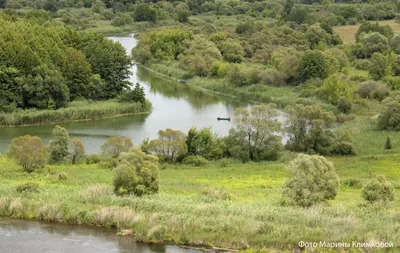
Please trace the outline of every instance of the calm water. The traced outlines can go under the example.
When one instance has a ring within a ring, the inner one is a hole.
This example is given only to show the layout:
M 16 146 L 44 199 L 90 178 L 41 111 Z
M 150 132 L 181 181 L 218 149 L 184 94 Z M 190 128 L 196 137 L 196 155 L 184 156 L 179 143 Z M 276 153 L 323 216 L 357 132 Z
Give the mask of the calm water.
M 136 243 L 131 236 L 115 236 L 115 230 L 82 226 L 75 226 L 51 223 L 44 223 L 36 221 L 32 221 L 5 219 L 0 219 L 0 252 L 15 253 L 72 253 L 108 253 L 112 252 L 149 253 L 161 253 L 165 252 L 176 253 L 198 253 L 199 251 L 182 249 L 176 246 L 168 245 L 149 245 Z
M 180 130 L 186 132 L 194 125 L 198 128 L 211 126 L 214 131 L 220 135 L 226 135 L 232 126 L 232 122 L 224 121 L 217 121 L 216 117 L 223 117 L 232 116 L 235 108 L 249 105 L 245 102 L 223 96 L 219 96 L 201 91 L 187 85 L 177 83 L 177 81 L 166 78 L 159 75 L 144 68 L 133 66 L 130 80 L 132 84 L 139 82 L 145 88 L 146 96 L 153 104 L 153 112 L 147 115 L 134 115 L 117 118 L 92 121 L 59 124 L 67 129 L 72 137 L 79 137 L 84 141 L 87 153 L 94 153 L 99 152 L 101 146 L 107 138 L 118 135 L 131 138 L 135 144 L 140 144 L 143 139 L 147 138 L 151 139 L 157 137 L 157 132 L 161 129 L 170 128 Z M 45 125 L 41 126 L 35 126 L 8 128 L 0 128 L 0 152 L 6 152 L 10 140 L 16 137 L 27 134 L 40 136 L 46 143 L 52 138 L 51 133 L 54 125 Z M 136 44 L 136 40 L 132 35 L 125 37 L 110 37 L 110 39 L 120 42 L 126 49 L 128 54 Z
M 221 135 L 226 135 L 233 122 L 222 121 L 218 122 L 215 118 L 220 117 L 232 116 L 235 108 L 241 106 L 247 106 L 243 102 L 203 92 L 183 84 L 180 84 L 173 80 L 162 77 L 151 71 L 133 65 L 130 79 L 132 83 L 140 82 L 145 89 L 146 96 L 153 104 L 153 110 L 151 114 L 147 115 L 134 115 L 111 119 L 106 119 L 93 121 L 59 124 L 67 129 L 72 137 L 80 137 L 85 143 L 87 153 L 99 152 L 102 144 L 109 137 L 118 135 L 131 138 L 135 144 L 139 144 L 144 138 L 153 138 L 157 137 L 158 130 L 168 128 L 177 129 L 186 132 L 193 126 L 200 127 L 211 126 L 214 131 Z M 35 126 L 8 128 L 0 128 L 0 152 L 6 152 L 10 140 L 18 136 L 29 134 L 40 136 L 47 142 L 51 139 L 51 131 L 54 125 L 45 125 L 41 126 Z M 128 53 L 136 44 L 136 39 L 132 36 L 127 37 L 110 37 L 113 41 L 118 41 L 125 47 Z

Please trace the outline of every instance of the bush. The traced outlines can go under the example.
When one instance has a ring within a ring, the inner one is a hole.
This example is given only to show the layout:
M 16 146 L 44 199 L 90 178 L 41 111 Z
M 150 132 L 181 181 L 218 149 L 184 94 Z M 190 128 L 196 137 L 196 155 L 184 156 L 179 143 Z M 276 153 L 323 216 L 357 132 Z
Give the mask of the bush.
M 289 164 L 292 174 L 285 183 L 282 190 L 283 200 L 283 204 L 293 204 L 305 207 L 308 207 L 320 202 L 333 199 L 335 198 L 338 191 L 339 179 L 335 171 L 334 165 L 321 156 L 301 154 Z
M 400 96 L 399 96 L 395 98 L 388 98 L 383 101 L 384 105 L 384 107 L 378 119 L 378 129 L 381 130 L 389 130 L 400 131 Z
M 193 155 L 185 157 L 182 162 L 184 164 L 193 165 L 198 167 L 206 165 L 208 162 L 208 160 L 201 156 Z
M 40 137 L 27 135 L 16 138 L 12 140 L 9 146 L 9 153 L 10 157 L 14 158 L 17 164 L 21 165 L 24 169 L 24 171 L 29 173 L 33 171 L 36 167 L 43 167 L 47 160 L 47 155 L 46 148 L 43 142 Z
M 384 175 L 377 175 L 376 178 L 372 179 L 368 184 L 364 186 L 361 192 L 361 197 L 365 200 L 371 203 L 378 203 L 376 202 L 383 203 L 395 200 L 394 199 L 394 192 L 393 188 L 390 184 L 386 179 Z
M 139 196 L 158 192 L 159 186 L 159 177 L 158 158 L 154 156 L 145 154 L 138 148 L 132 149 L 128 152 L 122 152 L 118 159 L 118 166 L 113 171 L 114 175 L 113 184 L 115 193 L 120 195 L 125 194 L 133 194 Z
M 360 84 L 359 93 L 360 97 L 365 98 L 376 99 L 380 101 L 381 101 L 389 95 L 389 91 L 384 84 L 380 84 L 372 80 L 368 81 L 363 82 Z
M 356 155 L 356 151 L 354 146 L 351 142 L 345 141 L 341 141 L 334 144 L 332 150 L 332 154 L 339 155 L 348 156 L 352 156 Z
M 343 181 L 343 185 L 350 187 L 359 189 L 363 187 L 363 183 L 360 179 L 356 178 L 351 178 L 347 179 Z
M 86 158 L 86 164 L 96 164 L 100 163 L 101 159 L 101 156 L 96 154 L 90 154 L 92 155 L 88 155 Z
M 347 98 L 343 97 L 342 97 L 338 99 L 337 103 L 337 107 L 340 112 L 345 114 L 349 114 L 350 113 L 352 108 L 352 104 Z
M 20 193 L 31 192 L 39 192 L 39 185 L 36 183 L 29 182 L 20 185 L 16 187 L 16 191 Z

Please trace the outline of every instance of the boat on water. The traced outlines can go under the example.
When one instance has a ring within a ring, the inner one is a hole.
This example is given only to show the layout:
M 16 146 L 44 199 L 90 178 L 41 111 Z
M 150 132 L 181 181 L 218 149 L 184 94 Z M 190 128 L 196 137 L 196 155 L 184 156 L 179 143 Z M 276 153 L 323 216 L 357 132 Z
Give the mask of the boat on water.
M 178 82 L 184 84 L 188 84 L 188 80 L 184 79 L 178 79 Z
M 231 119 L 231 117 L 217 117 L 217 119 L 218 121 L 223 120 L 230 121 Z

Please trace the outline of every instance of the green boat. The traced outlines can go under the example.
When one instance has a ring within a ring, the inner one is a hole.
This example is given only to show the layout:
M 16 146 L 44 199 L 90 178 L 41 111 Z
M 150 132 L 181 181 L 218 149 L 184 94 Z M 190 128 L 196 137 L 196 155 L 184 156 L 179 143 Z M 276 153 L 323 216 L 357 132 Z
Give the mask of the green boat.
M 217 117 L 218 122 L 220 120 L 225 120 L 229 121 L 232 119 L 229 117 L 226 118 L 222 117 Z
M 188 82 L 188 80 L 182 79 L 178 79 L 178 82 L 183 84 L 187 84 Z

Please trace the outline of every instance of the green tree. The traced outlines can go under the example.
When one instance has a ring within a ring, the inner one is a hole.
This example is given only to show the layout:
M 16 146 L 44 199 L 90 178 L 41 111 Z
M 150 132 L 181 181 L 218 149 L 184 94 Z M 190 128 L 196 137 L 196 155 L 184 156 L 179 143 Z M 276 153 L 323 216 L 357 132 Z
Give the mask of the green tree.
M 225 146 L 221 139 L 217 135 L 212 133 L 211 128 L 208 127 L 198 130 L 193 126 L 189 131 L 185 141 L 187 146 L 187 155 L 201 156 L 209 160 L 214 160 L 222 158 L 225 150 Z
M 392 149 L 392 146 L 391 141 L 389 136 L 388 136 L 385 143 L 385 147 L 383 147 L 387 150 Z
M 386 37 L 381 34 L 377 32 L 372 32 L 374 33 L 362 34 L 359 40 L 362 45 L 363 45 L 364 55 L 367 57 L 369 57 L 375 53 L 385 53 L 389 49 L 389 45 L 388 40 Z
M 85 149 L 84 144 L 82 140 L 78 138 L 73 138 L 70 144 L 69 149 L 69 155 L 73 164 L 74 164 L 83 158 L 84 158 L 85 154 Z
M 363 35 L 363 34 L 374 33 L 378 33 L 384 36 L 388 39 L 391 39 L 393 36 L 393 29 L 388 25 L 381 26 L 378 22 L 374 23 L 366 22 L 362 22 L 355 36 L 357 41 L 359 41 Z
M 332 35 L 328 33 L 317 24 L 316 24 L 309 27 L 306 32 L 305 35 L 310 44 L 310 48 L 316 48 L 321 45 L 327 45 L 331 44 L 332 39 Z
M 305 207 L 309 207 L 315 204 L 329 200 L 335 199 L 338 191 L 339 183 L 339 179 L 335 171 L 334 165 L 323 157 L 315 155 L 311 156 L 303 154 L 299 154 L 297 158 L 290 162 L 289 166 L 292 173 L 285 183 L 282 190 L 283 200 L 285 204 L 293 204 Z
M 306 81 L 312 78 L 321 78 L 323 79 L 329 76 L 329 68 L 328 63 L 323 52 L 316 50 L 309 50 L 311 51 L 306 51 L 302 58 L 301 59 L 300 65 L 298 71 L 298 79 L 301 81 Z
M 288 119 L 286 123 L 286 129 L 288 137 L 289 138 L 286 144 L 286 148 L 293 151 L 302 152 L 315 152 L 321 154 L 329 154 L 333 141 L 334 136 L 331 130 L 335 121 L 334 113 L 325 111 L 320 106 L 314 105 L 307 106 L 298 104 L 293 106 L 289 106 L 285 109 L 288 113 Z
M 22 166 L 25 172 L 31 173 L 35 168 L 44 166 L 47 160 L 47 155 L 46 148 L 43 142 L 40 137 L 34 136 L 27 135 L 16 138 L 14 138 L 11 142 L 9 146 L 9 156 L 15 160 L 17 164 Z
M 157 193 L 159 189 L 159 174 L 158 161 L 157 157 L 143 153 L 139 148 L 134 148 L 129 151 L 121 153 L 118 159 L 118 165 L 113 171 L 114 176 L 113 181 L 115 193 L 120 195 L 125 194 L 133 194 L 139 196 L 146 194 L 150 194 Z
M 364 186 L 361 192 L 361 197 L 365 200 L 371 203 L 384 203 L 389 202 L 394 200 L 394 192 L 393 188 L 390 184 L 386 179 L 384 175 L 379 174 L 367 184 Z
M 69 135 L 66 129 L 57 125 L 58 126 L 55 126 L 52 132 L 54 139 L 50 141 L 49 146 L 49 150 L 48 148 L 50 161 L 52 163 L 58 163 L 62 161 L 69 153 L 68 146 L 69 148 Z
M 157 14 L 155 9 L 148 4 L 144 3 L 139 3 L 141 4 L 137 4 L 134 11 L 133 16 L 135 22 L 140 22 L 145 21 L 152 22 L 156 22 L 157 18 Z
M 129 138 L 124 138 L 120 136 L 113 136 L 115 137 L 111 137 L 103 144 L 101 148 L 102 150 L 102 154 L 108 157 L 113 158 L 117 158 L 123 152 L 128 152 L 133 146 L 132 140 Z
M 147 150 L 156 154 L 163 160 L 171 162 L 175 161 L 177 157 L 187 154 L 187 147 L 185 142 L 186 138 L 185 134 L 178 130 L 173 130 L 169 128 L 165 130 L 160 130 L 158 133 L 158 139 L 151 140 L 148 145 Z
M 122 102 L 126 102 L 130 103 L 135 102 L 139 102 L 143 105 L 146 101 L 144 89 L 139 83 L 136 83 L 135 87 L 133 90 L 131 89 L 127 91 L 124 91 L 119 98 L 119 101 Z
M 384 106 L 382 110 L 378 119 L 378 129 L 381 130 L 389 130 L 400 131 L 400 96 L 398 96 L 394 98 L 388 98 L 383 101 Z
M 317 92 L 321 98 L 331 103 L 331 104 L 338 105 L 339 98 L 344 98 L 348 100 L 348 101 L 352 101 L 357 90 L 357 88 L 354 83 L 353 83 L 345 77 L 347 76 L 343 76 L 336 74 L 330 76 L 324 80 L 322 85 Z
M 387 68 L 388 68 L 387 57 L 380 53 L 373 53 L 370 61 L 371 62 L 369 70 L 370 75 L 376 80 L 383 78 L 386 74 Z
M 267 105 L 261 105 L 253 106 L 249 111 L 246 107 L 235 110 L 234 127 L 230 130 L 228 138 L 226 140 L 226 145 L 228 149 L 228 153 L 232 156 L 244 160 L 275 160 L 277 159 L 282 148 L 281 138 L 275 134 L 280 131 L 280 124 L 277 120 L 278 113 L 274 104 Z
M 243 61 L 244 52 L 242 47 L 240 43 L 238 41 L 231 39 L 227 39 L 226 41 L 222 42 L 220 49 L 221 53 L 226 61 L 234 63 L 239 63 Z

